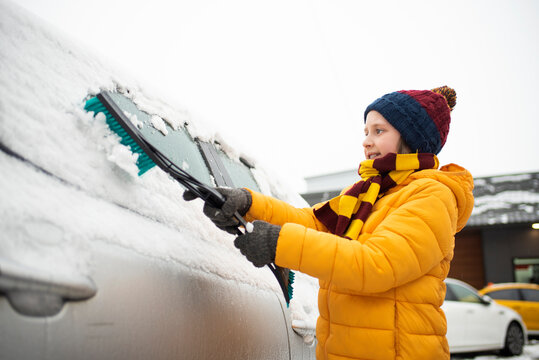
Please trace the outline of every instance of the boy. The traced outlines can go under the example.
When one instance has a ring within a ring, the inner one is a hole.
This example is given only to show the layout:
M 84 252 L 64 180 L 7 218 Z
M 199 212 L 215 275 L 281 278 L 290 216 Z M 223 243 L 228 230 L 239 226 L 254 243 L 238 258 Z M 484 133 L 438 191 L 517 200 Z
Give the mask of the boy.
M 281 201 L 247 189 L 217 189 L 228 198 L 222 210 L 205 206 L 205 214 L 224 230 L 238 226 L 233 214 L 236 210 L 254 224 L 254 230 L 236 238 L 235 245 L 257 268 L 273 262 L 278 266 L 304 272 L 320 280 L 319 303 L 320 316 L 317 322 L 317 359 L 450 359 L 446 337 L 446 320 L 441 307 L 445 294 L 445 283 L 453 253 L 455 233 L 464 227 L 473 207 L 473 179 L 468 171 L 452 163 L 439 169 L 437 155 L 445 143 L 449 129 L 450 113 L 456 102 L 456 95 L 453 89 L 445 86 L 431 90 L 414 90 L 389 93 L 370 104 L 365 111 L 365 138 L 363 145 L 366 159 L 360 163 L 359 172 L 362 180 L 345 189 L 338 197 L 306 209 L 298 209 Z

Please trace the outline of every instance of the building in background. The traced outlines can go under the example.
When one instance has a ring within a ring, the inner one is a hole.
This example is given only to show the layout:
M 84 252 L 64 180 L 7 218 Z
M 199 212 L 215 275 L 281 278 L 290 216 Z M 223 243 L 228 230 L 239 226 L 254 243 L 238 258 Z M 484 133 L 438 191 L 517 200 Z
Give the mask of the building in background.
M 490 282 L 496 283 L 505 282 L 532 282 L 539 283 L 539 172 L 531 173 L 474 178 L 474 192 L 475 202 L 472 214 L 465 228 L 456 235 L 455 253 L 448 276 L 462 280 L 480 289 Z M 357 170 L 351 170 L 305 178 L 308 190 L 301 196 L 311 205 L 330 199 L 338 194 L 344 188 L 359 180 Z

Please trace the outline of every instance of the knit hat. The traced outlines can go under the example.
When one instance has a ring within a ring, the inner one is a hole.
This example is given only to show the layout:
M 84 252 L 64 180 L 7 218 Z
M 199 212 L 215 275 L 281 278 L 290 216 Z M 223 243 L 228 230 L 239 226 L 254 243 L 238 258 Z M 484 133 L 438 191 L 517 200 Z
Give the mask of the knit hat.
M 431 90 L 403 90 L 387 94 L 377 99 L 366 108 L 364 115 L 365 121 L 368 113 L 373 110 L 378 112 L 394 127 L 399 131 L 403 140 L 410 148 L 414 152 L 438 154 L 445 143 L 448 134 L 450 122 L 450 114 L 456 103 L 456 94 L 455 90 L 446 86 L 442 86 Z

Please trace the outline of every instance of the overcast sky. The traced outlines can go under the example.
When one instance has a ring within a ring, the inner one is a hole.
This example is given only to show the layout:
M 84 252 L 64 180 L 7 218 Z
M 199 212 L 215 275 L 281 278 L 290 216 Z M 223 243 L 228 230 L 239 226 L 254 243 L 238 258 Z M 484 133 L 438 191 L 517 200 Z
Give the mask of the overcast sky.
M 193 115 L 213 124 L 218 132 L 233 145 L 249 155 L 270 170 L 289 174 L 291 179 L 356 168 L 362 159 L 363 111 L 368 104 L 385 93 L 403 89 L 427 89 L 443 85 L 454 87 L 458 97 L 447 142 L 439 157 L 442 164 L 452 162 L 465 166 L 476 176 L 539 171 L 539 0 L 438 1 L 280 0 L 265 1 L 245 0 L 148 1 L 106 0 L 81 1 L 67 0 L 17 0 L 20 4 L 66 32 L 81 45 L 96 52 L 138 79 L 147 92 L 190 111 Z

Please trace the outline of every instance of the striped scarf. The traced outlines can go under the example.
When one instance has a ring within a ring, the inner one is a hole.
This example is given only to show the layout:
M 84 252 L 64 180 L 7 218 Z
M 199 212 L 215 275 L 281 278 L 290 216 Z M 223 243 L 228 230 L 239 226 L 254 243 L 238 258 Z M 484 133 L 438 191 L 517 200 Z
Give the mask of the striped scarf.
M 331 233 L 351 239 L 357 239 L 364 224 L 370 213 L 375 202 L 389 189 L 401 183 L 413 172 L 424 169 L 437 169 L 439 164 L 437 157 L 433 154 L 428 153 L 400 154 L 390 153 L 382 158 L 360 162 L 359 173 L 362 179 L 338 196 L 328 201 L 314 211 L 316 218 L 324 224 Z

